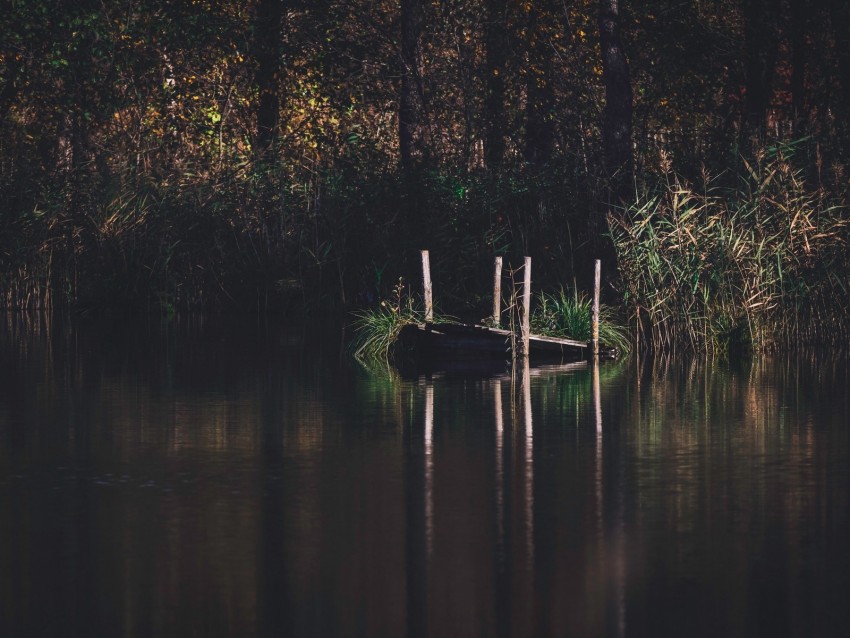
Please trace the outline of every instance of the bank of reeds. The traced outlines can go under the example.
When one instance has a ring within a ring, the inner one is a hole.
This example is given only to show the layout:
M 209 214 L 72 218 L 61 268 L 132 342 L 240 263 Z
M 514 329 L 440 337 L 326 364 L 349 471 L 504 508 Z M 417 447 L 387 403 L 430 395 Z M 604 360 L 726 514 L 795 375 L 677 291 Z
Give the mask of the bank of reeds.
M 683 349 L 718 352 L 736 345 L 761 350 L 807 343 L 832 343 L 847 341 L 850 294 L 850 255 L 848 251 L 848 213 L 846 204 L 807 184 L 802 172 L 795 167 L 787 150 L 775 149 L 743 164 L 743 173 L 731 184 L 728 176 L 705 177 L 699 186 L 668 173 L 665 185 L 641 199 L 621 216 L 608 219 L 618 256 L 625 300 L 639 339 L 657 349 Z

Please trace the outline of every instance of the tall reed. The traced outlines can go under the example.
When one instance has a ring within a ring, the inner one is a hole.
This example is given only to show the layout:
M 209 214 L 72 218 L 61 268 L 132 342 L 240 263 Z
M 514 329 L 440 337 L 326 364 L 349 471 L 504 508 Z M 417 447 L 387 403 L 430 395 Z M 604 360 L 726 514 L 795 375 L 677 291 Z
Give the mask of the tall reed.
M 697 351 L 720 351 L 737 344 L 759 350 L 810 342 L 831 343 L 847 339 L 850 295 L 850 266 L 848 212 L 846 204 L 807 184 L 801 171 L 793 166 L 787 148 L 762 153 L 752 162 L 743 162 L 743 172 L 732 185 L 706 175 L 699 187 L 669 173 L 663 187 L 645 196 L 621 216 L 609 217 L 609 226 L 617 252 L 625 299 L 639 339 L 657 349 L 684 348 Z

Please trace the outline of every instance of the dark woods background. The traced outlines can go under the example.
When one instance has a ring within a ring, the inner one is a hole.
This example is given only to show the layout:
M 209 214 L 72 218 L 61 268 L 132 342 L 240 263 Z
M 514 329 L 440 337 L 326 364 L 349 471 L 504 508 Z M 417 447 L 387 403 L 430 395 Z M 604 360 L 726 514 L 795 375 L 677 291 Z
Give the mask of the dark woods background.
M 820 201 L 845 195 L 850 151 L 850 4 L 842 0 L 399 0 L 2 0 L 0 24 L 0 302 L 7 307 L 69 306 L 89 311 L 110 307 L 137 309 L 281 309 L 365 306 L 388 294 L 402 276 L 415 282 L 420 248 L 430 248 L 438 300 L 448 309 L 485 304 L 493 255 L 502 254 L 515 265 L 525 253 L 535 259 L 535 286 L 584 284 L 594 256 L 605 257 L 611 295 L 627 290 L 616 274 L 607 217 L 632 224 L 631 206 L 659 188 L 677 189 L 683 184 L 735 184 L 753 167 L 781 156 Z

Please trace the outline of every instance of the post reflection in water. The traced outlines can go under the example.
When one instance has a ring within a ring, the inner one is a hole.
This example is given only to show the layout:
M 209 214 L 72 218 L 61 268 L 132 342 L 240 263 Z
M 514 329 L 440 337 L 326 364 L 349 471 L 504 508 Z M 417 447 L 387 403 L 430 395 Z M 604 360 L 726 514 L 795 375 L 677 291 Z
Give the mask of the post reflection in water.
M 504 552 L 505 533 L 504 472 L 504 419 L 502 399 L 502 381 L 499 377 L 491 381 L 491 389 L 494 399 L 495 433 L 495 479 L 496 501 L 496 523 L 497 527 L 496 550 L 497 570 L 503 569 L 505 557 Z
M 427 556 L 431 558 L 433 551 L 434 527 L 434 465 L 433 442 L 434 416 L 434 389 L 433 382 L 428 381 L 425 387 L 425 413 L 424 436 L 424 474 L 425 496 L 425 534 L 427 546 Z
M 597 534 L 603 535 L 603 438 L 601 398 L 599 361 L 598 357 L 594 357 L 592 364 L 592 388 L 595 431 L 595 485 L 596 507 Z
M 524 464 L 524 487 L 527 563 L 529 571 L 533 571 L 534 555 L 534 462 L 533 437 L 533 423 L 531 397 L 531 381 L 529 361 L 525 358 L 522 373 L 522 406 L 524 421 L 524 449 L 525 453 Z

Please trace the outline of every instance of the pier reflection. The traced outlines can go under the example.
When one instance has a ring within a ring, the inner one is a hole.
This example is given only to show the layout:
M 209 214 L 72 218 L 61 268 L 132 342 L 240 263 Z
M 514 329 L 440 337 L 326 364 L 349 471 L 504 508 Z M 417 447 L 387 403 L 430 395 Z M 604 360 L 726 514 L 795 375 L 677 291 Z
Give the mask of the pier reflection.
M 598 416 L 596 428 L 602 427 L 598 393 L 592 394 L 587 362 L 557 366 L 529 367 L 484 378 L 434 373 L 415 382 L 422 402 L 420 459 L 413 463 L 422 469 L 419 480 L 410 480 L 421 486 L 421 516 L 411 512 L 410 520 L 421 520 L 421 529 L 408 534 L 408 543 L 421 539 L 419 551 L 408 551 L 409 591 L 421 593 L 407 596 L 409 605 L 425 605 L 428 634 L 436 635 L 455 627 L 459 619 L 476 623 L 486 620 L 483 631 L 492 635 L 530 635 L 545 625 L 535 621 L 536 610 L 547 609 L 556 615 L 565 602 L 556 600 L 545 588 L 553 556 L 549 529 L 544 531 L 545 552 L 537 552 L 535 409 L 545 410 L 550 400 L 566 401 L 579 409 L 572 422 L 563 422 L 563 429 L 583 436 L 585 414 Z M 489 427 L 481 406 L 490 401 L 490 441 L 479 438 Z M 478 413 L 474 420 L 466 406 L 475 405 Z M 422 631 L 408 624 L 408 633 Z M 482 453 L 491 448 L 490 460 Z M 549 489 L 543 488 L 550 506 Z M 480 471 L 490 463 L 490 472 Z M 458 448 L 466 448 L 459 457 Z

